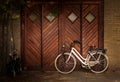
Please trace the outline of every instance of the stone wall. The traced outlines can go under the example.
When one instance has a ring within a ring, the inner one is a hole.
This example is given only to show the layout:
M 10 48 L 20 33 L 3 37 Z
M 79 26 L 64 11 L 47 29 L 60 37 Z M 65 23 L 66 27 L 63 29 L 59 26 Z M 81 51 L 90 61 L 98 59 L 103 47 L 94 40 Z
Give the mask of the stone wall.
M 109 58 L 110 65 L 109 69 L 114 71 L 118 71 L 119 70 L 120 72 L 120 0 L 105 0 L 104 3 L 104 41 L 105 49 L 106 47 L 108 51 L 107 54 Z

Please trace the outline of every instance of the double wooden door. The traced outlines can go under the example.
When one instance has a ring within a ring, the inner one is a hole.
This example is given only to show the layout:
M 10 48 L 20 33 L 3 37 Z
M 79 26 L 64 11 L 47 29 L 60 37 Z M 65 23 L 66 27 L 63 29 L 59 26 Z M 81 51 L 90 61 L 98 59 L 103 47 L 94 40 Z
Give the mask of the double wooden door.
M 22 14 L 22 55 L 23 67 L 27 69 L 41 69 L 41 68 L 45 70 L 55 70 L 54 65 L 54 61 L 56 57 L 60 52 L 63 45 L 66 47 L 66 50 L 69 50 L 70 44 L 73 40 L 78 40 L 83 43 L 82 44 L 76 46 L 77 50 L 85 57 L 86 56 L 86 52 L 88 49 L 90 45 L 95 45 L 98 47 L 103 47 L 103 41 L 101 37 L 102 29 L 104 27 L 101 27 L 101 30 L 99 30 L 101 25 L 101 20 L 99 16 L 101 16 L 99 12 L 101 11 L 101 9 L 100 4 L 96 3 L 97 4 L 74 4 L 68 5 L 70 4 L 62 5 L 64 4 L 46 5 L 47 4 L 41 5 L 35 5 L 33 6 L 25 7 Z

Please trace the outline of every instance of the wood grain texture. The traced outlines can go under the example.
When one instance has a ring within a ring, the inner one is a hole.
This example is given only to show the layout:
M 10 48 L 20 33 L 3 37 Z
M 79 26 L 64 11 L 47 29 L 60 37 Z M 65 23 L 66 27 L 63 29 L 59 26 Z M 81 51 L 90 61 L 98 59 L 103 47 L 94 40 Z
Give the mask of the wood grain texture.
M 42 51 L 43 59 L 43 69 L 46 70 L 55 70 L 54 65 L 54 61 L 56 57 L 58 54 L 58 15 L 57 17 L 56 15 L 54 20 L 50 22 L 46 17 L 50 12 L 51 14 L 51 10 L 52 12 L 56 6 L 56 9 L 58 9 L 56 5 L 50 5 L 52 6 L 48 5 L 43 5 L 42 8 L 42 49 L 43 53 Z
M 24 15 L 26 16 L 25 21 L 25 26 L 24 33 L 25 31 L 24 36 L 24 67 L 28 69 L 29 68 L 33 68 L 37 69 L 41 68 L 41 33 L 40 26 L 41 24 L 39 19 L 38 18 L 40 17 L 40 13 L 39 10 L 36 10 L 40 7 L 39 6 L 35 6 L 31 8 L 26 7 L 25 10 L 26 14 Z M 31 20 L 29 16 L 32 14 L 34 13 L 36 16 L 37 17 L 39 17 L 35 19 L 37 20 L 32 21 L 34 20 Z
M 60 35 L 62 43 L 61 46 L 64 45 L 65 45 L 68 50 L 72 41 L 73 42 L 75 40 L 81 41 L 80 40 L 81 31 L 80 28 L 81 30 L 80 23 L 80 5 L 63 5 L 62 8 L 62 15 L 60 17 L 61 21 L 60 19 L 60 24 L 61 30 L 60 28 L 61 34 L 62 35 Z M 72 13 L 74 13 L 77 17 L 77 18 L 74 22 L 70 22 L 72 21 L 67 17 Z M 80 47 L 78 50 L 80 51 Z
M 65 49 L 66 51 L 70 51 L 70 44 L 75 40 L 76 40 L 80 41 L 81 39 L 81 29 L 80 25 L 81 27 L 80 22 L 80 5 L 62 5 L 62 10 L 61 11 L 62 15 L 60 15 L 60 21 L 59 22 L 60 26 L 59 24 L 60 28 L 60 40 L 59 44 L 60 42 L 59 46 L 60 50 L 62 46 L 65 45 Z M 77 17 L 77 19 L 76 20 L 72 22 L 68 17 L 71 13 L 74 13 Z M 81 51 L 81 45 L 77 44 L 76 43 L 75 47 L 80 53 Z M 80 64 L 77 59 L 78 64 L 77 62 L 76 70 L 80 69 L 79 68 Z
M 87 53 L 86 55 L 88 48 L 89 50 L 89 46 L 91 46 L 96 45 L 94 46 L 98 47 L 98 30 L 99 26 L 98 13 L 98 5 L 83 5 L 82 8 L 83 6 L 82 15 L 82 22 L 83 20 L 82 27 L 82 48 L 83 56 L 86 57 Z M 89 13 L 93 13 L 91 14 L 96 18 L 91 22 L 89 23 L 85 18 Z

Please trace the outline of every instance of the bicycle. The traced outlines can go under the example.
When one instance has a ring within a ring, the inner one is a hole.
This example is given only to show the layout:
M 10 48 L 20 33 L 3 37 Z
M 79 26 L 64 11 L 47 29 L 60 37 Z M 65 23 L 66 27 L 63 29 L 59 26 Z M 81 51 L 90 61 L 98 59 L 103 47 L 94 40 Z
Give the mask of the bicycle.
M 85 59 L 77 50 L 77 49 L 73 46 L 77 43 L 81 45 L 81 43 L 79 41 L 75 40 L 71 43 L 70 48 L 70 52 L 67 52 L 63 50 L 56 58 L 55 61 L 55 67 L 57 71 L 63 74 L 67 74 L 72 72 L 75 68 L 77 63 L 76 64 L 76 59 L 80 60 L 78 61 L 81 62 L 82 66 L 86 67 L 92 71 L 94 73 L 102 73 L 106 71 L 108 67 L 109 61 L 108 63 L 108 58 L 106 54 L 106 49 L 104 49 L 96 48 L 95 46 L 91 46 L 92 48 L 91 50 L 91 47 L 88 51 L 88 53 Z M 62 47 L 65 48 L 65 46 Z
M 9 52 L 9 61 L 6 66 L 7 66 L 7 71 L 8 75 L 15 77 L 16 75 L 17 74 L 21 72 L 21 64 L 20 59 L 17 55 L 17 50 L 13 50 L 10 54 Z

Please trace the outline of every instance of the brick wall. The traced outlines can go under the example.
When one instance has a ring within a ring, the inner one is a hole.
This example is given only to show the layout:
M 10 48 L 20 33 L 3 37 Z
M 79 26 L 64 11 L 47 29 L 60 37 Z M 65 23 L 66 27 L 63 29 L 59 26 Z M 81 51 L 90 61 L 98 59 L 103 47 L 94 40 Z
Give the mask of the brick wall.
M 117 71 L 119 70 L 120 72 L 120 0 L 105 0 L 104 3 L 104 42 L 105 48 L 109 49 L 108 50 L 107 54 L 109 58 L 110 66 L 110 68 L 108 69 L 112 70 Z

